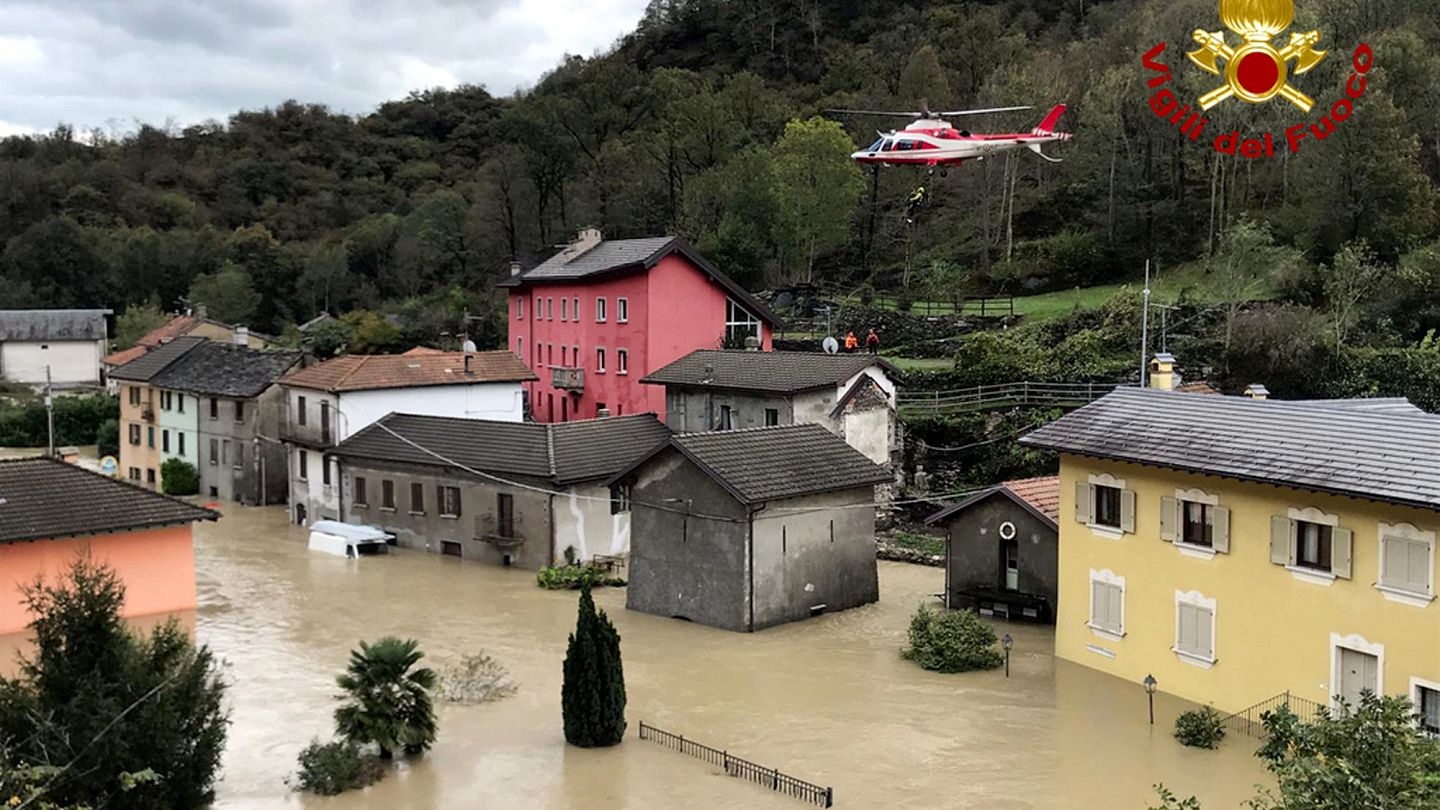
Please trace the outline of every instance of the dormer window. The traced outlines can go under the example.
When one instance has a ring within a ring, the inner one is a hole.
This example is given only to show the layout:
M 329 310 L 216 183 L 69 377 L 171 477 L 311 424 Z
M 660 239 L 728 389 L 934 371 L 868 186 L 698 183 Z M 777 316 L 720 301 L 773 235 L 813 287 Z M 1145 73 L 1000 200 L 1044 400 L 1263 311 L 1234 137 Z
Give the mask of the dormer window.
M 725 329 L 725 339 L 727 344 L 741 345 L 747 337 L 755 337 L 759 339 L 761 326 L 759 319 L 732 300 L 727 299 L 727 309 Z

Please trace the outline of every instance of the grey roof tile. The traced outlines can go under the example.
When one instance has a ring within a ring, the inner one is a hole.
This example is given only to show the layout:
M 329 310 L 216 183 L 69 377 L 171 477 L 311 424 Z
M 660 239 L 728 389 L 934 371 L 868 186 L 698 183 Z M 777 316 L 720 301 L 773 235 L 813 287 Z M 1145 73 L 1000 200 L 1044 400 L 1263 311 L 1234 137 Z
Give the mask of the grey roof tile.
M 185 354 L 151 378 L 150 383 L 154 386 L 204 395 L 246 398 L 257 396 L 300 361 L 300 352 L 269 351 L 252 349 L 244 346 L 207 341 Z
M 110 371 L 108 376 L 115 379 L 140 382 L 148 382 L 175 363 L 192 350 L 209 341 L 201 337 L 186 336 L 177 338 L 151 350 L 140 357 Z
M 762 352 L 738 350 L 697 350 L 645 376 L 640 382 L 688 387 L 790 393 L 839 385 L 869 367 L 878 365 L 888 373 L 896 373 L 893 365 L 875 355 L 863 354 L 829 354 L 817 352 Z
M 669 444 L 703 469 L 743 502 L 750 504 L 874 485 L 890 481 L 892 477 L 886 469 L 874 463 L 839 437 L 816 423 L 738 430 L 683 434 L 672 437 Z
M 59 460 L 46 457 L 0 461 L 0 543 L 105 533 L 216 519 L 218 513 L 99 474 Z
M 34 310 L 0 310 L 0 341 L 26 341 L 105 340 L 108 336 L 106 317 L 113 311 L 106 309 L 38 309 Z
M 1440 510 L 1440 416 L 1357 406 L 1225 397 L 1186 396 L 1152 389 L 1122 388 L 1021 438 L 1023 445 L 1112 459 Z
M 652 413 L 552 424 L 542 424 L 414 415 L 393 413 L 351 436 L 330 452 L 343 457 L 443 467 L 458 465 L 498 475 L 521 475 L 547 479 L 558 485 L 605 479 L 668 437 L 668 430 Z

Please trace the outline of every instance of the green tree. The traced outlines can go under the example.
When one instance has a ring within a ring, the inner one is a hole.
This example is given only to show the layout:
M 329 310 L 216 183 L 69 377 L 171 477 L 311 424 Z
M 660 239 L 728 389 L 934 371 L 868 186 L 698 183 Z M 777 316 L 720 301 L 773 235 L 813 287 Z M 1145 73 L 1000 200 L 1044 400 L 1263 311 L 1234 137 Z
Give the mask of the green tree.
M 115 341 L 117 349 L 125 349 L 133 347 L 141 337 L 168 322 L 170 318 L 153 301 L 142 304 L 132 305 L 117 317 Z
M 410 755 L 422 753 L 432 745 L 437 735 L 437 720 L 431 694 L 438 682 L 433 669 L 416 666 L 424 656 L 415 640 L 385 637 L 372 644 L 361 641 L 359 648 L 352 651 L 346 672 L 336 679 L 347 702 L 335 711 L 338 734 L 357 744 L 376 743 L 382 758 L 390 759 L 397 751 Z
M 228 263 L 214 273 L 199 276 L 190 284 L 189 299 L 192 304 L 205 307 L 208 316 L 227 323 L 238 324 L 250 324 L 257 313 L 261 298 L 255 287 L 249 272 L 239 265 Z
M 837 122 L 815 117 L 804 121 L 791 120 L 775 146 L 773 169 L 774 194 L 778 209 L 780 230 L 788 244 L 787 257 L 790 267 L 801 269 L 806 282 L 813 282 L 815 261 L 820 254 L 843 246 L 849 239 L 852 220 L 865 185 L 862 175 L 849 156 L 855 146 Z
M 357 310 L 344 314 L 339 321 L 347 328 L 346 351 L 356 354 L 378 354 L 387 353 L 399 348 L 402 341 L 400 329 L 383 315 L 369 310 Z
M 10 740 L 9 756 L 23 765 L 44 769 L 45 799 L 59 806 L 80 805 L 128 810 L 198 807 L 210 803 L 226 737 L 225 688 L 217 663 L 206 647 L 196 648 L 173 619 L 144 636 L 131 632 L 120 615 L 125 589 L 113 569 L 79 556 L 54 583 L 37 581 L 23 590 L 25 606 L 33 617 L 34 652 L 22 661 L 17 679 L 0 678 L 0 740 Z M 8 778 L 0 766 L 0 783 Z
M 906 61 L 899 78 L 899 95 L 904 103 L 912 105 L 912 109 L 920 110 L 926 107 L 943 110 L 950 103 L 951 95 L 948 79 L 934 47 L 926 43 L 913 52 Z
M 588 579 L 582 581 L 576 629 L 570 636 L 563 668 L 562 711 L 565 738 L 571 744 L 580 747 L 608 747 L 622 742 L 626 728 L 625 716 L 626 696 L 619 634 L 603 611 L 596 612 Z
M 177 496 L 189 496 L 198 494 L 199 488 L 199 475 L 195 466 L 180 458 L 168 458 L 162 464 L 160 470 L 162 490 L 165 494 Z
M 1224 231 L 1217 251 L 1206 264 L 1211 290 L 1220 304 L 1224 315 L 1223 348 L 1227 361 L 1231 351 L 1236 320 L 1244 306 L 1272 288 L 1277 278 L 1291 271 L 1299 262 L 1299 256 L 1292 250 L 1276 246 L 1268 228 L 1247 218 L 1242 218 Z
M 108 419 L 101 423 L 96 432 L 95 442 L 97 446 L 97 451 L 100 456 L 118 456 L 120 449 L 120 422 L 116 419 Z
M 1391 270 L 1378 261 L 1368 244 L 1362 240 L 1344 245 L 1329 265 L 1323 266 L 1320 270 L 1334 344 L 1338 348 L 1345 348 L 1367 305 L 1375 296 Z

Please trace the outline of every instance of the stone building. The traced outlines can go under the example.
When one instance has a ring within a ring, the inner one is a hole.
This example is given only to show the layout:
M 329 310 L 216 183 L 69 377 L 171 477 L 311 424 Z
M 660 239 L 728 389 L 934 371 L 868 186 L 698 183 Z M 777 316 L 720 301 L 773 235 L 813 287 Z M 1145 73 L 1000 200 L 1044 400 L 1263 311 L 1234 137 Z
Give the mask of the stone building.
M 802 424 L 728 431 L 674 435 L 610 481 L 617 509 L 630 511 L 632 528 L 627 608 L 738 631 L 752 631 L 878 600 L 875 536 L 875 486 L 890 481 L 890 474 L 818 424 Z
M 822 425 L 878 464 L 890 464 L 898 471 L 900 444 L 895 405 L 897 368 L 877 355 L 727 350 L 698 350 L 646 376 L 641 382 L 665 387 L 666 423 L 676 433 L 685 433 L 810 423 Z
M 1004 482 L 935 513 L 926 520 L 926 524 L 944 526 L 947 532 L 945 598 L 948 607 L 973 609 L 983 614 L 1053 622 L 1057 606 L 1059 480 L 1054 476 Z
M 616 472 L 668 437 L 668 431 L 653 414 L 543 424 L 400 414 L 390 414 L 338 444 L 330 452 L 339 472 L 338 510 L 345 522 L 373 525 L 395 534 L 400 545 L 437 553 L 536 570 L 564 558 L 568 547 L 579 560 L 589 560 L 596 555 L 623 556 L 629 552 L 630 514 L 612 506 L 607 480 Z
M 48 309 L 44 310 L 0 310 L 0 378 L 7 382 L 40 386 L 48 382 L 56 388 L 98 386 L 101 381 L 101 360 L 108 338 L 107 320 L 113 311 L 105 309 L 83 310 Z

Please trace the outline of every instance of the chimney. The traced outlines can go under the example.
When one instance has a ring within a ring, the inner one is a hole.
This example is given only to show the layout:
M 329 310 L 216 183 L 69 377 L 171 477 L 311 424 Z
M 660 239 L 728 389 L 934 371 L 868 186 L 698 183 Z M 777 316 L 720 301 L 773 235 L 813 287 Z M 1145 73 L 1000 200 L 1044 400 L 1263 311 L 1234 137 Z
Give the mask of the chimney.
M 577 238 L 566 246 L 561 252 L 562 259 L 567 262 L 576 258 L 597 246 L 603 239 L 601 231 L 593 227 L 585 227 L 578 231 Z
M 472 374 L 472 362 L 473 356 L 477 349 L 476 344 L 466 336 L 461 346 L 464 354 L 463 361 L 463 365 L 464 373 L 468 375 Z
M 744 341 L 745 349 L 748 351 L 756 352 L 760 351 L 761 345 L 760 339 L 753 335 L 748 335 Z
M 509 266 L 510 270 L 510 276 L 513 277 L 520 275 L 521 271 L 521 262 L 512 259 Z
M 248 346 L 250 333 L 247 326 L 236 326 L 234 332 L 233 340 L 234 344 L 242 346 Z
M 597 418 L 608 418 L 612 416 L 610 409 L 607 407 L 601 407 L 597 409 Z
M 1243 393 L 1244 396 L 1256 400 L 1267 400 L 1269 395 L 1268 389 L 1262 384 L 1258 383 L 1254 383 L 1247 386 Z
M 700 384 L 710 384 L 713 380 L 714 369 L 712 365 L 706 364 L 704 368 Z
M 1174 370 L 1175 358 L 1171 354 L 1163 352 L 1155 355 L 1149 363 L 1149 387 L 1162 390 L 1173 390 L 1179 385 L 1179 379 Z

